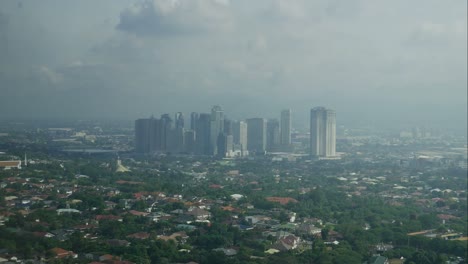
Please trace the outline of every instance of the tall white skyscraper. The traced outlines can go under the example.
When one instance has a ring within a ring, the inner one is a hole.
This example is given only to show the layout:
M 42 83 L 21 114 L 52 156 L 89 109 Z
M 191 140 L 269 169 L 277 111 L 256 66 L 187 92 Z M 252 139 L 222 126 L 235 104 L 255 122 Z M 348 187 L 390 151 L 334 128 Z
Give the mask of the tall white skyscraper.
M 310 122 L 310 144 L 311 156 L 320 157 L 332 157 L 336 156 L 336 114 L 334 110 L 323 108 L 325 107 L 318 107 L 311 109 Z
M 233 125 L 233 139 L 235 146 L 237 146 L 240 151 L 243 152 L 247 150 L 247 123 L 243 121 L 235 121 Z
M 292 110 L 289 109 L 281 111 L 280 128 L 280 135 L 281 133 L 280 140 L 280 144 L 285 147 L 291 145 L 291 111 Z

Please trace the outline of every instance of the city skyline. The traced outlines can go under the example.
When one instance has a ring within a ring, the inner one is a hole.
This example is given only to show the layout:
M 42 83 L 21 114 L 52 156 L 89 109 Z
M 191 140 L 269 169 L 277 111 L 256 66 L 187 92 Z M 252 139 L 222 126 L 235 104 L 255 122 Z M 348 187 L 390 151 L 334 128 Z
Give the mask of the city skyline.
M 139 153 L 169 152 L 226 157 L 245 156 L 250 154 L 255 155 L 262 155 L 267 152 L 295 152 L 292 139 L 291 109 L 282 110 L 279 114 L 279 119 L 267 119 L 260 117 L 246 118 L 242 120 L 232 120 L 226 117 L 222 107 L 214 104 L 210 113 L 204 113 L 190 112 L 190 125 L 186 125 L 182 111 L 174 113 L 174 123 L 169 114 L 162 114 L 159 119 L 154 117 L 137 119 L 134 123 L 135 137 L 135 151 Z M 336 111 L 322 107 L 315 107 L 310 110 L 310 127 L 309 131 L 310 143 L 309 150 L 311 157 L 328 158 L 336 158 Z
M 345 124 L 367 124 L 384 127 L 413 125 L 446 128 L 465 132 L 467 125 L 467 49 L 467 1 L 457 1 L 357 1 L 293 0 L 289 1 L 151 0 L 55 1 L 38 1 L 0 1 L 0 90 L 0 120 L 23 119 L 117 119 L 130 120 L 160 112 L 202 112 L 205 105 L 220 104 L 233 120 L 245 116 L 262 116 L 267 118 L 278 109 L 290 108 L 295 114 L 295 122 L 308 119 L 309 105 L 326 105 L 340 113 L 341 122 Z

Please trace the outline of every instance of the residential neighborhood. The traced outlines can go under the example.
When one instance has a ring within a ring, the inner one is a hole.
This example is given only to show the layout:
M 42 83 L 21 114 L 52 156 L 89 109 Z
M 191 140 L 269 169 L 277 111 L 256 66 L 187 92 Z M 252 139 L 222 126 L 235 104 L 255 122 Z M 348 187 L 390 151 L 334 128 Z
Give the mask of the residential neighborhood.
M 126 150 L 124 137 L 101 134 L 95 137 L 105 140 L 92 147 L 112 146 L 120 153 L 71 153 L 60 151 L 69 145 L 56 142 L 57 133 L 46 130 L 34 136 L 45 140 L 39 143 L 29 141 L 22 133 L 0 138 L 1 148 L 7 150 L 1 157 L 22 163 L 21 167 L 16 166 L 0 168 L 0 263 L 280 263 L 396 263 L 416 263 L 417 258 L 433 258 L 453 263 L 465 263 L 467 250 L 466 168 L 459 166 L 466 154 L 450 154 L 443 158 L 422 158 L 416 154 L 430 148 L 434 151 L 458 151 L 459 142 L 453 138 L 453 147 L 439 147 L 443 138 L 412 142 L 400 138 L 401 142 L 384 138 L 372 143 L 350 137 L 341 139 L 338 148 L 344 151 L 341 160 L 278 159 L 274 154 L 240 159 L 221 159 L 183 155 L 136 155 Z M 7 148 L 12 141 L 21 139 L 25 148 Z M 85 140 L 78 144 L 92 144 Z

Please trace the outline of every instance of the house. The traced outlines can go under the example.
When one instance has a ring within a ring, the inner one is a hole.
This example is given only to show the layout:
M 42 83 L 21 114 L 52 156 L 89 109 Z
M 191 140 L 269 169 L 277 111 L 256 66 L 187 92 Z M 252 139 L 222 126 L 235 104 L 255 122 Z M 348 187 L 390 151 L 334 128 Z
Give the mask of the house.
M 113 239 L 111 239 L 106 241 L 106 244 L 113 247 L 117 247 L 121 246 L 119 247 L 129 246 L 130 244 L 131 243 L 125 240 Z
M 107 209 L 114 209 L 117 205 L 117 203 L 110 201 L 106 201 L 104 202 L 105 204 Z
M 99 258 L 99 261 L 102 262 L 112 260 L 121 260 L 121 258 L 119 257 L 108 254 L 103 254 L 105 255 L 101 255 Z
M 85 223 L 87 224 L 81 225 L 77 225 L 72 228 L 75 230 L 80 231 L 84 231 L 96 228 L 96 226 L 91 224 Z
M 259 215 L 255 215 L 253 216 L 246 216 L 245 219 L 249 224 L 253 225 L 259 222 L 262 222 L 270 220 L 271 218 L 267 216 Z
M 67 230 L 63 229 L 59 229 L 49 232 L 52 234 L 54 239 L 60 241 L 64 241 L 68 240 L 69 237 L 72 232 L 71 230 L 71 232 Z
M 311 235 L 320 234 L 321 232 L 321 228 L 316 227 L 312 224 L 302 223 L 304 224 L 300 224 L 297 228 L 298 233 L 300 234 L 307 235 Z
M 17 160 L 15 161 L 0 161 L 0 168 L 3 168 L 5 170 L 14 169 L 12 168 L 21 169 L 21 160 Z
M 391 250 L 394 248 L 393 245 L 389 244 L 380 243 L 376 245 L 375 246 L 375 250 L 378 252 L 383 252 Z
M 149 214 L 146 212 L 142 212 L 134 210 L 130 210 L 129 213 L 135 216 L 146 216 Z
M 65 208 L 61 208 L 63 209 L 58 209 L 56 210 L 58 215 L 60 215 L 66 213 L 81 213 L 81 211 L 75 209 Z
M 115 221 L 119 221 L 122 222 L 123 220 L 123 218 L 119 216 L 113 215 L 96 215 L 95 219 L 98 221 L 107 220 Z
M 266 200 L 272 202 L 280 203 L 281 205 L 285 205 L 291 202 L 291 203 L 295 203 L 299 202 L 295 199 L 290 197 L 267 197 Z
M 150 234 L 146 232 L 138 232 L 140 233 L 136 233 L 128 235 L 127 234 L 127 238 L 142 239 L 140 240 L 147 239 L 150 237 Z
M 172 240 L 176 242 L 180 241 L 182 244 L 186 243 L 186 242 L 189 237 L 186 233 L 185 231 L 181 231 L 173 233 L 169 236 L 160 236 L 157 238 L 166 241 Z
M 185 214 L 195 217 L 196 220 L 205 220 L 209 219 L 211 215 L 208 211 L 196 207 L 194 208 L 189 208 L 188 212 Z
M 277 241 L 272 248 L 280 251 L 288 251 L 297 248 L 300 242 L 300 238 L 293 235 L 288 235 L 290 236 L 283 237 L 277 240 Z
M 57 248 L 53 248 L 50 250 L 51 252 L 55 257 L 56 258 L 65 258 L 69 257 L 76 258 L 79 256 L 72 251 L 68 251 L 64 249 L 56 247 Z

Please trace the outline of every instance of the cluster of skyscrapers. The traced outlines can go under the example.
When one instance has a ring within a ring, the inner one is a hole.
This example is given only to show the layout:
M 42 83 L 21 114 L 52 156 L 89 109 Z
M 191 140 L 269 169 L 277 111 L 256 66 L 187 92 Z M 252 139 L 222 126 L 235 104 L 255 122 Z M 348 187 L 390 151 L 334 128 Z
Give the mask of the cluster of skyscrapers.
M 183 153 L 199 155 L 210 155 L 224 157 L 245 156 L 249 154 L 262 154 L 266 152 L 287 151 L 292 151 L 291 138 L 292 127 L 291 120 L 291 110 L 282 110 L 280 120 L 274 119 L 269 120 L 262 118 L 251 118 L 244 121 L 236 121 L 225 118 L 224 110 L 219 106 L 213 106 L 210 113 L 200 113 L 192 112 L 190 116 L 190 126 L 186 126 L 183 114 L 179 112 L 175 114 L 174 120 L 167 113 L 158 118 L 139 119 L 135 121 L 135 141 L 136 151 L 140 153 L 167 153 Z M 335 131 L 336 127 L 335 120 L 335 111 L 323 108 L 313 108 L 311 112 L 311 155 L 316 156 L 335 156 Z

